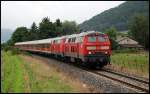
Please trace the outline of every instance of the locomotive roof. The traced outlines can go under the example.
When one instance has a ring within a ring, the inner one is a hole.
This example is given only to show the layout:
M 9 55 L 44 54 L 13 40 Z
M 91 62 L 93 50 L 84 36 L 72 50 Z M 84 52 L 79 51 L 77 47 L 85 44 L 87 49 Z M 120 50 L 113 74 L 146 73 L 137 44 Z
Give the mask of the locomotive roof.
M 67 38 L 78 37 L 88 35 L 97 33 L 100 34 L 104 34 L 104 33 L 96 31 L 86 31 L 88 32 L 84 32 L 77 34 L 68 35 Z
M 99 34 L 104 34 L 104 33 L 97 31 L 86 31 L 88 32 L 83 32 L 78 35 L 81 36 L 85 36 L 86 35 L 98 33 Z

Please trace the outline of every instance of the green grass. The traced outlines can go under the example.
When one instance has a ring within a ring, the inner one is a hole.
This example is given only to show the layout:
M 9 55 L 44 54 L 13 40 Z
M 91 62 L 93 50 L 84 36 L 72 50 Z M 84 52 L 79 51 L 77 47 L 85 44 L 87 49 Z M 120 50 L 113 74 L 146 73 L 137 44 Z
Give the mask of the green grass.
M 25 69 L 26 69 L 28 74 L 29 74 L 30 84 L 31 82 L 30 87 L 30 89 L 32 93 L 43 92 L 53 92 L 57 93 L 62 92 L 67 92 L 65 93 L 69 92 L 73 92 L 73 89 L 67 84 L 63 82 L 59 83 L 61 82 L 59 82 L 60 78 L 57 74 L 53 73 L 49 73 L 51 74 L 50 76 L 46 76 L 46 75 L 45 73 L 45 77 L 41 76 L 43 74 L 37 75 L 37 73 L 35 71 L 40 69 L 41 66 L 37 64 L 34 69 L 35 70 L 32 70 L 29 64 L 31 63 L 24 63 Z
M 1 67 L 1 83 L 2 81 L 1 86 L 2 84 L 1 88 L 2 86 L 2 92 L 23 92 L 23 83 L 24 85 L 23 78 L 23 71 L 19 71 L 22 70 L 21 67 L 20 58 L 19 60 L 18 56 L 14 55 L 12 57 L 10 52 L 5 52 L 7 53 L 2 52 L 2 56 Z
M 73 86 L 70 86 L 70 84 L 65 82 L 61 80 L 61 77 L 54 72 L 45 71 L 44 66 L 36 64 L 22 60 L 22 58 L 21 57 L 17 55 L 13 55 L 10 51 L 7 52 L 1 51 L 2 56 L 1 57 L 1 92 L 4 93 L 13 92 L 11 93 L 20 92 L 27 92 L 31 93 L 36 92 L 47 92 L 56 93 L 63 92 L 65 93 L 77 91 L 78 90 L 74 90 Z M 26 76 L 26 80 L 25 78 Z M 33 65 L 35 66 L 32 66 Z
M 121 67 L 126 68 L 130 70 L 135 70 L 133 71 L 139 72 L 145 74 L 149 74 L 149 54 L 147 53 L 113 53 L 111 57 L 111 60 L 112 64 L 117 65 Z

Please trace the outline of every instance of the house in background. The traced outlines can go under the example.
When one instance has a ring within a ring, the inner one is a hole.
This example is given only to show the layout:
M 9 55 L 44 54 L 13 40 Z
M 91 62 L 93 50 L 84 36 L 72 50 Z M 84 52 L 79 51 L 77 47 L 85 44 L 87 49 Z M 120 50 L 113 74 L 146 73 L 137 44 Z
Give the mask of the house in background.
M 118 47 L 119 49 L 124 48 L 131 48 L 142 49 L 145 48 L 141 45 L 138 45 L 140 44 L 136 41 L 128 37 L 124 37 L 118 36 L 116 40 L 116 41 L 118 45 Z

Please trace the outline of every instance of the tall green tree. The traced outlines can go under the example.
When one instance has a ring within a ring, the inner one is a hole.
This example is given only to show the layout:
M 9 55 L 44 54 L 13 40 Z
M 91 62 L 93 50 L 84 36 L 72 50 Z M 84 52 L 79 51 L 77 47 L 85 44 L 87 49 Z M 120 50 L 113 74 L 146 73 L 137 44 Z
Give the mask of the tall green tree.
M 53 23 L 55 27 L 55 33 L 57 36 L 61 36 L 62 34 L 62 21 L 61 23 L 60 19 L 56 19 L 56 21 L 57 22 Z
M 61 27 L 62 25 L 61 21 L 59 20 L 61 19 L 56 19 L 56 25 L 57 27 Z
M 39 39 L 39 32 L 38 27 L 37 27 L 35 22 L 33 22 L 32 26 L 31 24 L 31 29 L 29 31 L 30 40 L 35 40 Z
M 116 41 L 115 41 L 117 36 L 117 32 L 115 28 L 115 26 L 114 28 L 113 26 L 105 30 L 105 33 L 109 36 L 111 44 L 111 46 L 112 50 L 113 50 L 117 49 L 117 45 Z
M 63 22 L 62 26 L 63 32 L 62 30 L 62 35 L 66 35 L 69 34 L 67 35 L 77 33 L 79 32 L 79 28 L 76 23 L 75 21 L 66 21 L 64 22 Z
M 116 32 L 115 26 L 114 28 L 113 26 L 105 30 L 105 33 L 108 34 L 108 35 L 111 39 L 116 40 L 117 34 L 117 30 Z
M 141 14 L 136 14 L 138 15 L 135 15 L 132 19 L 129 24 L 129 34 L 128 32 L 129 36 L 130 36 L 134 39 L 139 42 L 139 44 L 143 45 L 145 48 L 149 48 L 149 21 L 148 17 Z
M 12 35 L 10 42 L 12 42 L 12 44 L 16 43 L 17 42 L 21 42 L 30 40 L 29 39 L 29 33 L 27 28 L 25 27 L 18 27 L 14 32 Z
M 41 21 L 39 25 L 40 34 L 39 32 L 40 36 L 39 35 L 40 39 L 51 38 L 52 37 L 56 37 L 56 36 L 55 32 L 54 34 L 55 28 L 52 22 L 51 23 L 48 17 L 46 17 L 42 19 L 42 23 Z

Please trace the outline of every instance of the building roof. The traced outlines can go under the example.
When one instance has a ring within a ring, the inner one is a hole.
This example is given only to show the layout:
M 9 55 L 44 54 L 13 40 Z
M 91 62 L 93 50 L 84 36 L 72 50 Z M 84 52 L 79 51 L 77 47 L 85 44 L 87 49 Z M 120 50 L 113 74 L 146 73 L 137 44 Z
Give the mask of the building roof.
M 138 45 L 140 44 L 136 41 L 128 37 L 117 37 L 117 38 L 116 42 L 120 45 L 124 46 L 125 47 L 144 47 L 142 45 Z
M 138 42 L 128 37 L 118 37 L 116 41 L 118 44 L 138 44 Z

